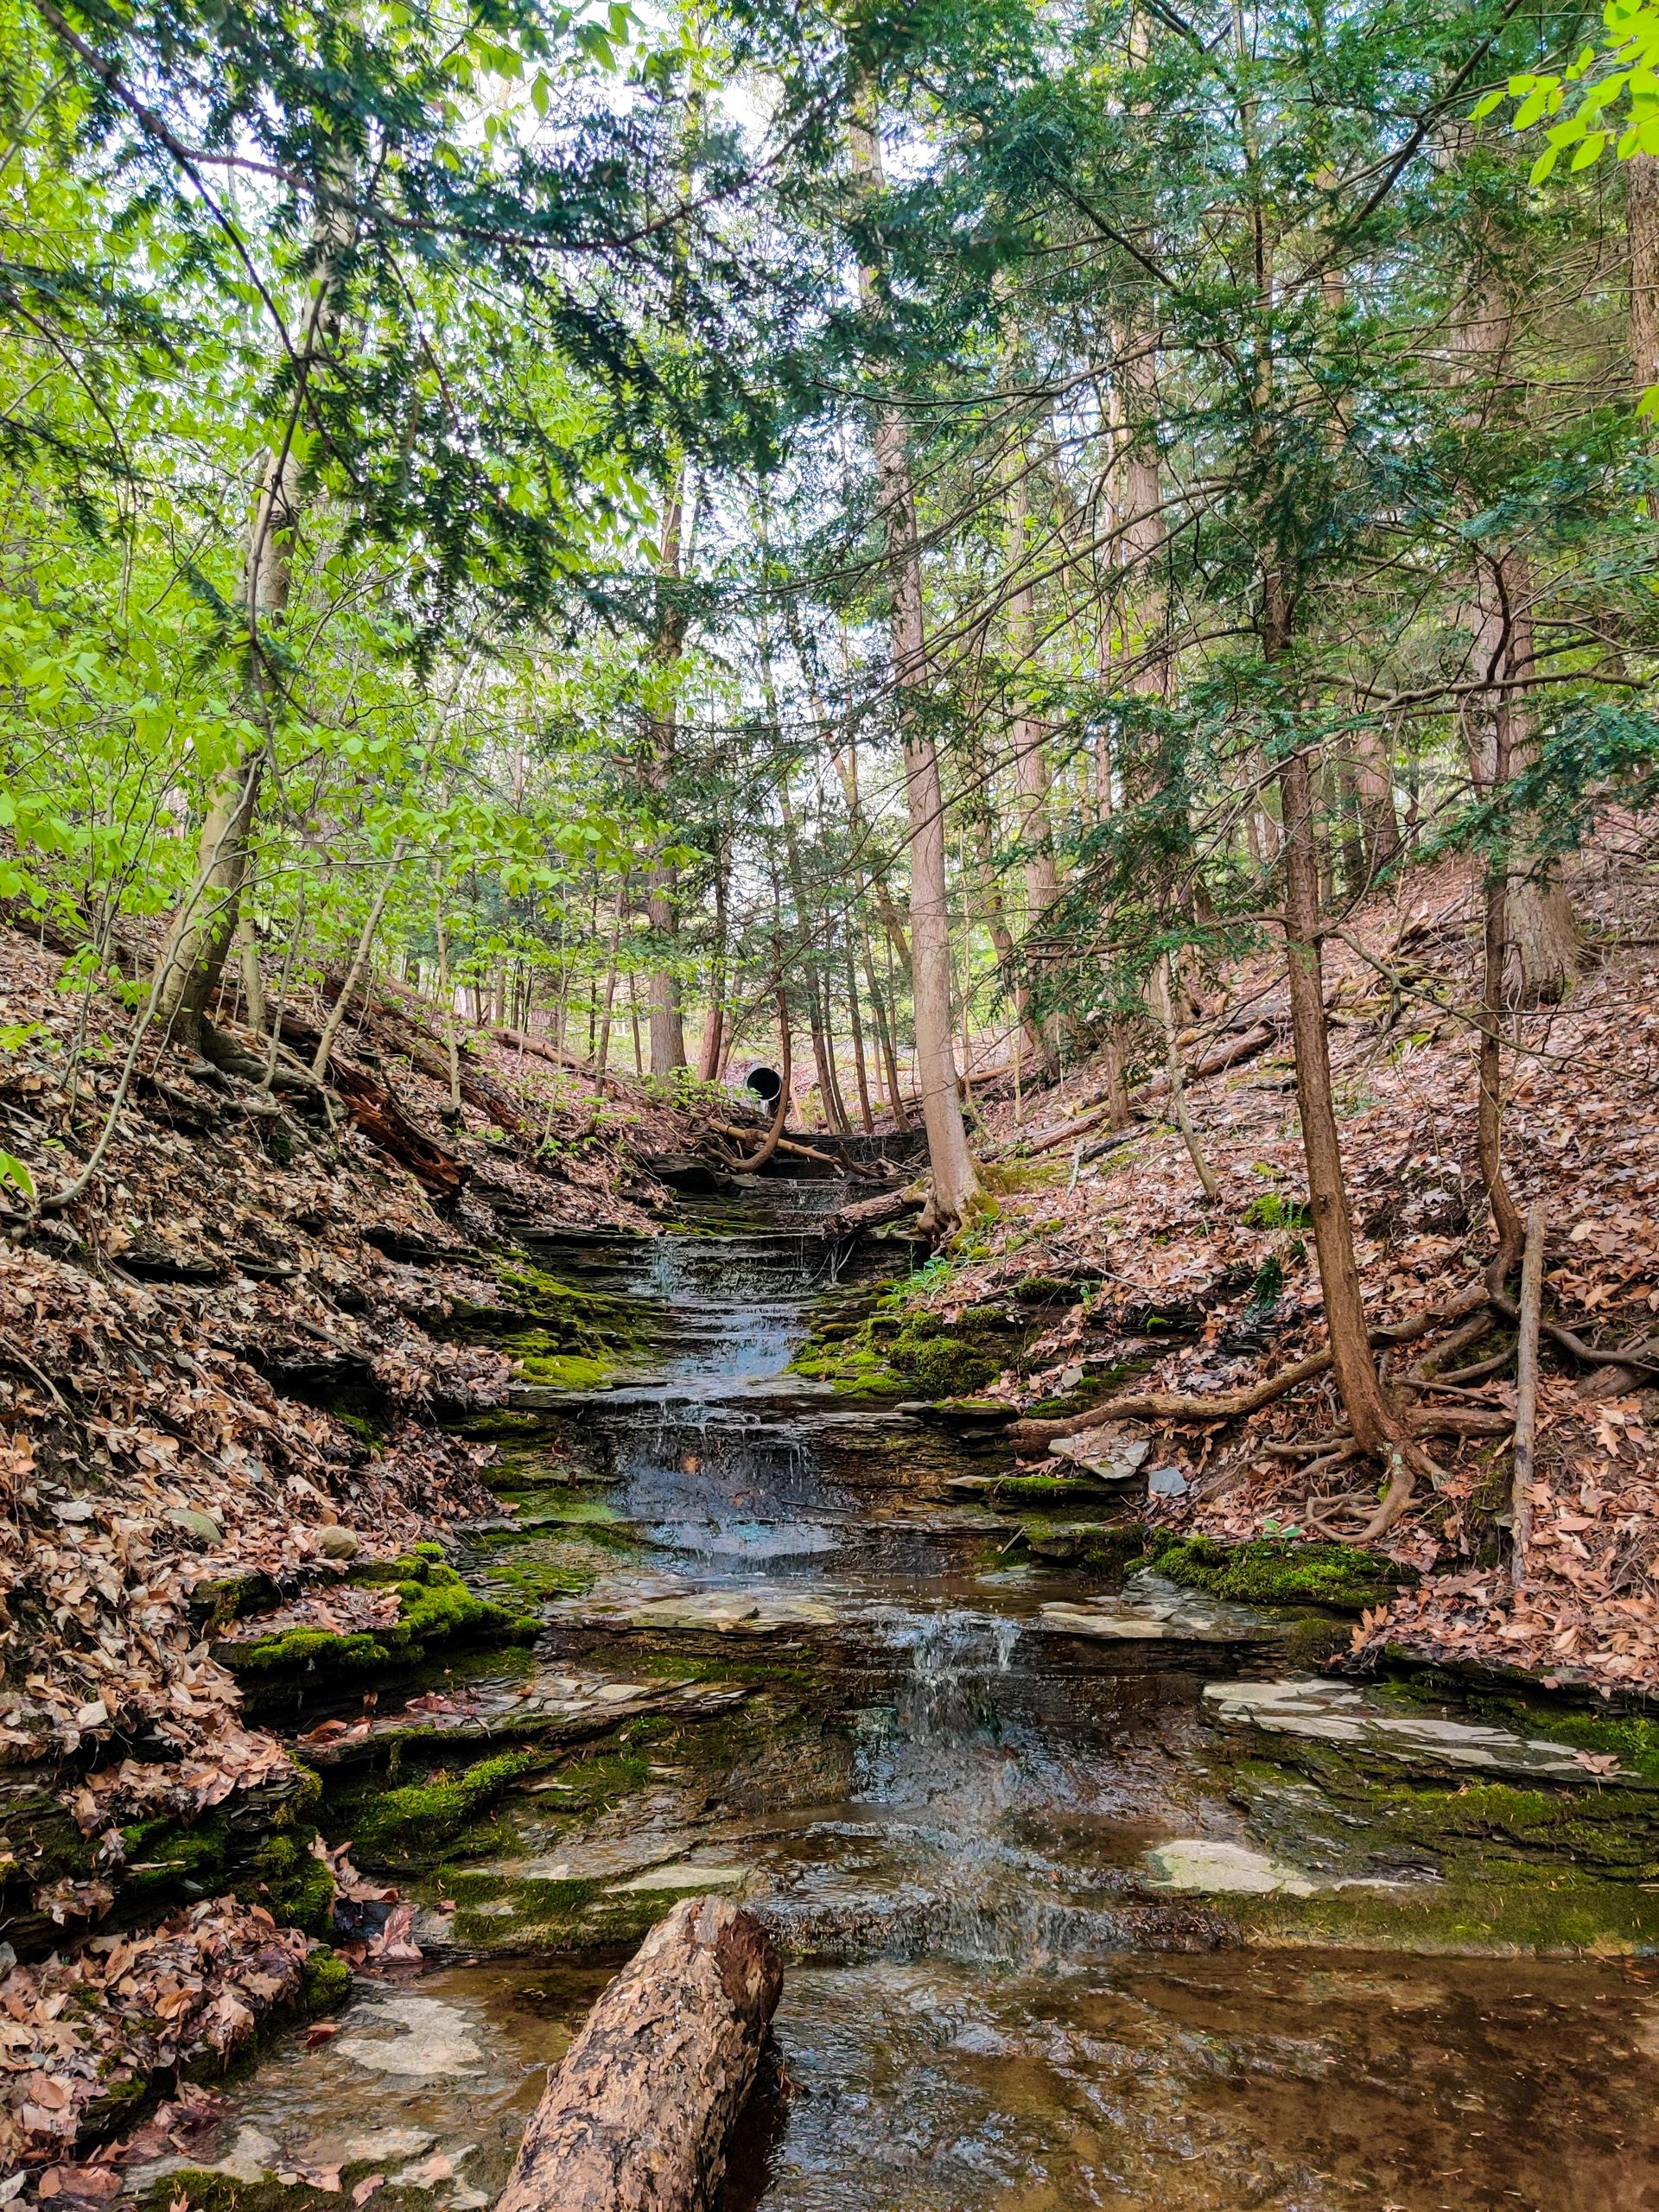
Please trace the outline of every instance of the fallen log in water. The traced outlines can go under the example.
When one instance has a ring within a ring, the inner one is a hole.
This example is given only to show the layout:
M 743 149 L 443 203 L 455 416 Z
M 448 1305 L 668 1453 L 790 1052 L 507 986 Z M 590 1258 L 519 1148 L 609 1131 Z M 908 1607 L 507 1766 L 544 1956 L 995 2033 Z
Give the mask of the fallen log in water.
M 925 1199 L 925 1191 L 922 1186 L 913 1185 L 906 1189 L 887 1192 L 843 1207 L 823 1217 L 818 1227 L 826 1238 L 856 1234 L 902 1218 L 907 1213 L 919 1211 Z
M 782 1970 L 769 1937 L 753 1916 L 725 1899 L 704 1897 L 683 1902 L 652 1930 L 628 1966 L 607 1986 L 546 2088 L 495 2212 L 712 2212 L 724 2174 L 728 2139 L 753 2088 L 763 2044 L 780 1993 Z

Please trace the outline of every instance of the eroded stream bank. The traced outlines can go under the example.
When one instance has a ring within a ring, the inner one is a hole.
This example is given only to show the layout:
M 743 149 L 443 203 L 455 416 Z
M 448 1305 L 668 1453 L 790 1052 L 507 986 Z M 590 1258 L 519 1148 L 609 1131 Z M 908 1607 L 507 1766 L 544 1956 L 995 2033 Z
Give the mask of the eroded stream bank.
M 1051 1498 L 1016 1486 L 995 1422 L 851 1398 L 789 1370 L 830 1273 L 810 1215 L 823 1187 L 777 1181 L 736 1205 L 693 1202 L 673 1235 L 546 1248 L 545 1269 L 632 1320 L 624 1373 L 607 1389 L 556 1364 L 484 1425 L 502 1449 L 499 1516 L 466 1536 L 445 1604 L 491 1605 L 493 1638 L 363 1705 L 361 1685 L 312 1660 L 245 1676 L 323 1778 L 321 1824 L 384 1897 L 359 1903 L 365 1973 L 332 2037 L 295 2032 L 270 2045 L 201 2138 L 137 2177 L 168 2202 L 180 2163 L 219 2169 L 191 2200 L 323 2202 L 334 2178 L 466 2212 L 498 2188 L 546 2065 L 640 1929 L 688 1891 L 742 1896 L 767 1920 L 791 1961 L 777 2027 L 785 2072 L 751 2111 L 728 2191 L 728 2212 L 986 2212 L 1159 2203 L 1179 2208 L 1651 2205 L 1659 2102 L 1659 1783 L 1640 1737 L 1571 1711 L 1320 1679 L 1312 1665 L 1348 1637 L 1339 1610 L 1245 1605 L 1152 1571 L 1135 1510 L 1148 1470 Z M 384 1932 L 395 1914 L 426 1967 L 386 1966 Z

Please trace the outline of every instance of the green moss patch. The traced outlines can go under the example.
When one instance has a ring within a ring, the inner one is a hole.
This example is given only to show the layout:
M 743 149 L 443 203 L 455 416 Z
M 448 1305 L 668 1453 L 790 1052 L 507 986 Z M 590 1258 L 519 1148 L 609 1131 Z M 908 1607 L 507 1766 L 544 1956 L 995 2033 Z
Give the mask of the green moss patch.
M 314 1675 L 348 1678 L 414 1666 L 435 1649 L 503 1637 L 513 1630 L 516 1618 L 505 1608 L 477 1597 L 430 1547 L 418 1547 L 415 1554 L 394 1562 L 371 1562 L 352 1570 L 350 1580 L 359 1585 L 395 1585 L 400 1604 L 397 1619 L 372 1630 L 340 1633 L 314 1626 L 295 1626 L 265 1637 L 217 1644 L 214 1655 L 252 1691 L 265 1684 L 276 1691 L 293 1688 Z
M 1411 1882 L 1389 1889 L 1351 1888 L 1300 1899 L 1274 1897 L 1227 1898 L 1220 1908 L 1248 1936 L 1260 1942 L 1400 1950 L 1420 1954 L 1594 1956 L 1649 1955 L 1659 1946 L 1659 1894 L 1564 1871 L 1525 1883 L 1486 1879 Z
M 646 1349 L 662 1322 L 660 1311 L 643 1301 L 577 1287 L 522 1257 L 497 1262 L 493 1269 L 501 1304 L 455 1307 L 443 1323 L 448 1334 L 467 1340 L 490 1342 L 520 1362 L 526 1378 L 552 1387 L 578 1390 L 594 1388 L 609 1380 L 627 1359 Z
M 371 1785 L 340 1794 L 331 1805 L 331 1824 L 348 1827 L 356 1862 L 378 1869 L 417 1870 L 440 1866 L 458 1847 L 490 1848 L 495 1838 L 476 1834 L 481 1819 L 516 1783 L 556 1766 L 559 1755 L 554 1751 L 520 1750 L 497 1755 L 455 1770 L 433 1769 L 423 1780 L 382 1789 Z
M 1306 1543 L 1267 1539 L 1232 1544 L 1198 1536 L 1162 1540 L 1149 1548 L 1144 1562 L 1171 1580 L 1232 1601 L 1272 1606 L 1320 1606 L 1352 1614 L 1388 1603 L 1400 1586 L 1417 1582 L 1417 1572 L 1379 1554 L 1340 1543 Z
M 366 2164 L 354 2164 L 341 2169 L 340 2190 L 328 2193 L 302 2183 L 283 2183 L 271 2177 L 248 2183 L 213 2171 L 184 2170 L 168 2175 L 147 2190 L 138 2200 L 140 2212 L 169 2212 L 169 2207 L 181 2200 L 194 2212 L 340 2212 L 355 2183 L 368 2177 L 372 2170 Z M 437 2192 L 416 2187 L 385 2185 L 374 2191 L 372 2201 L 391 2212 L 429 2212 L 441 2202 Z

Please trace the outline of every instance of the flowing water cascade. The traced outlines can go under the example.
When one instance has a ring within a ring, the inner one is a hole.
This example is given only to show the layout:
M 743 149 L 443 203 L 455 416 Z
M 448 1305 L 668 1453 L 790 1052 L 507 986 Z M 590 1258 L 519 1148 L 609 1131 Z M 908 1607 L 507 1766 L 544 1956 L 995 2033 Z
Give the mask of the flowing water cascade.
M 786 1951 L 779 2075 L 756 2099 L 735 2145 L 724 2212 L 1045 2212 L 1151 2205 L 1187 2212 L 1650 2206 L 1659 1982 L 1642 1962 L 1414 1955 L 1237 1916 L 1244 1909 L 1418 1893 L 1432 1877 L 1408 1851 L 1378 1853 L 1310 1770 L 1243 1767 L 1217 1729 L 1205 1685 L 1283 1671 L 1270 1629 L 1224 1606 L 1191 1622 L 1154 1587 L 1109 1635 L 1067 1628 L 1098 1586 L 1009 1545 L 1010 1522 L 944 1487 L 953 1474 L 1007 1465 L 1001 1446 L 804 1382 L 788 1365 L 831 1270 L 812 1220 L 836 1187 L 777 1179 L 743 1202 L 688 1205 L 684 1226 L 645 1245 L 610 1242 L 582 1255 L 584 1282 L 655 1301 L 656 1343 L 613 1388 L 585 1395 L 526 1389 L 512 1458 L 519 1510 L 464 1554 L 479 1589 L 531 1554 L 603 1539 L 596 1565 L 546 1599 L 531 1674 L 497 1687 L 526 1717 L 546 1698 L 634 1715 L 608 1736 L 589 1719 L 559 1764 L 537 1765 L 531 1734 L 497 1733 L 525 1771 L 436 1866 L 408 1859 L 425 1973 L 363 1984 L 331 2043 L 279 2046 L 240 2090 L 221 2152 L 235 2171 L 315 2171 L 364 2152 L 389 2178 L 456 2212 L 488 2203 L 542 2077 L 617 1959 L 674 1897 L 707 1889 L 747 1898 Z M 1160 1876 L 1172 1839 L 1270 1892 L 1235 1898 Z M 1276 1859 L 1244 1802 L 1272 1811 Z M 456 1697 L 494 1694 L 487 1671 Z

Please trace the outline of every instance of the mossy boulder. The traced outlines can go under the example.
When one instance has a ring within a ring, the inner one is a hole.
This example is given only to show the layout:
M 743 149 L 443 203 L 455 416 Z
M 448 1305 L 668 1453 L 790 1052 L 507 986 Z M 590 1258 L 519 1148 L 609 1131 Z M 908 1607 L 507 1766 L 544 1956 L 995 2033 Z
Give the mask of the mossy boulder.
M 969 1339 L 944 1330 L 924 1332 L 907 1328 L 894 1338 L 887 1349 L 887 1362 L 901 1377 L 927 1396 L 939 1399 L 971 1395 L 993 1381 L 1001 1368 Z
M 455 1306 L 444 1320 L 446 1332 L 466 1340 L 490 1342 L 521 1363 L 527 1379 L 565 1389 L 593 1388 L 609 1378 L 626 1357 L 648 1344 L 661 1318 L 658 1310 L 644 1301 L 578 1287 L 520 1256 L 498 1262 L 493 1270 L 500 1297 L 500 1303 Z
M 1150 1546 L 1144 1562 L 1171 1580 L 1231 1601 L 1268 1606 L 1306 1607 L 1313 1605 L 1355 1614 L 1389 1602 L 1400 1587 L 1419 1580 L 1416 1571 L 1377 1554 L 1342 1543 L 1271 1539 L 1231 1543 L 1199 1536 L 1168 1537 Z

